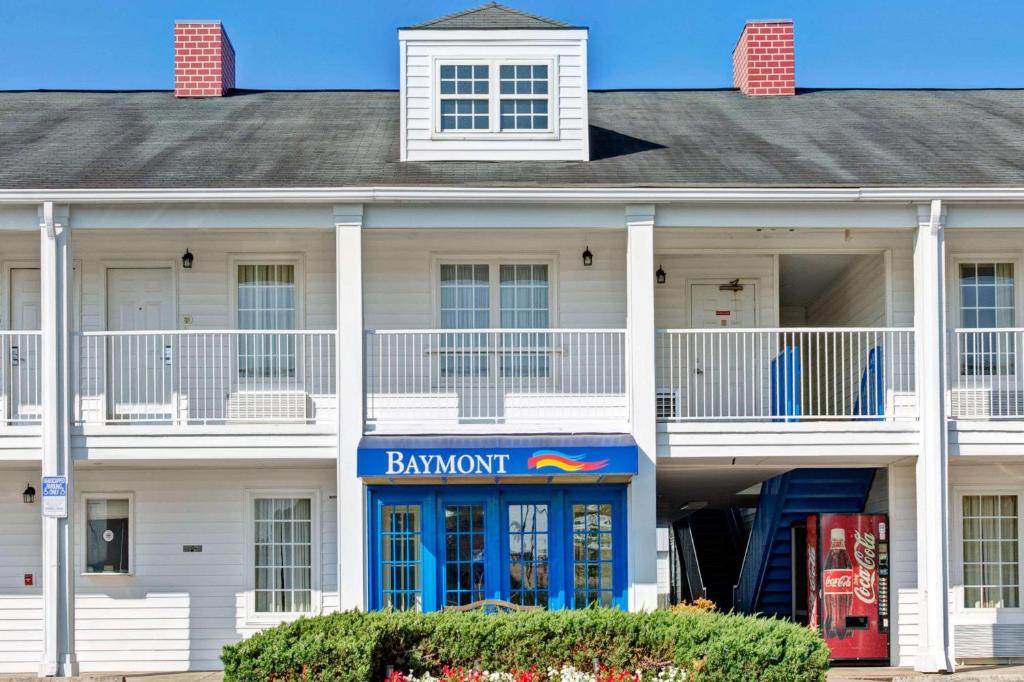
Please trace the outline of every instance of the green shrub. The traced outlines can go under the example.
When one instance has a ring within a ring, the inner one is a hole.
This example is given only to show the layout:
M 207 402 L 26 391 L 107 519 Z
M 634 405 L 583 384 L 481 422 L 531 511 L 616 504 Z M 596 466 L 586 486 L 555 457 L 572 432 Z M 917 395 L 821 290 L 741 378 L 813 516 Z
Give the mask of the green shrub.
M 388 667 L 413 672 L 438 671 L 444 665 L 502 670 L 569 665 L 588 671 L 596 658 L 605 666 L 630 670 L 648 670 L 673 665 L 687 669 L 692 680 L 727 681 L 807 682 L 824 680 L 828 665 L 828 650 L 817 634 L 806 628 L 780 620 L 711 612 L 670 612 L 627 613 L 610 608 L 494 614 L 445 612 L 428 614 L 389 612 L 366 613 L 351 611 L 298 620 L 255 635 L 235 645 L 225 646 L 222 656 L 227 681 L 248 682 L 332 681 L 351 682 L 382 682 Z

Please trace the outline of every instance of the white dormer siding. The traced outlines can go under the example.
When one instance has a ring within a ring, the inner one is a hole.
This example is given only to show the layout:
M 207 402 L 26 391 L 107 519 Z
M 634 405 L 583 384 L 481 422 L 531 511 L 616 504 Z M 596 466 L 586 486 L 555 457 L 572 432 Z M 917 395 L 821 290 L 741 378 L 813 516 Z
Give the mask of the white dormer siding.
M 514 160 L 589 161 L 587 85 L 587 30 L 583 28 L 564 29 L 462 30 L 403 29 L 399 31 L 401 75 L 401 161 L 501 161 Z M 531 83 L 542 82 L 547 75 L 546 92 L 513 95 L 502 93 L 501 80 L 513 66 L 530 67 Z M 467 85 L 476 92 L 441 94 L 442 68 L 447 76 L 452 66 L 471 66 L 477 78 L 486 72 L 486 86 L 477 79 Z M 446 98 L 483 102 L 468 107 L 476 113 L 472 121 L 460 120 L 452 130 L 451 119 L 442 120 L 442 107 L 452 107 L 442 103 Z M 510 129 L 508 116 L 502 124 L 502 101 L 519 100 L 518 122 L 526 122 L 522 117 L 531 116 L 529 123 L 539 129 Z M 545 102 L 538 107 L 531 102 Z M 481 114 L 486 109 L 486 120 Z

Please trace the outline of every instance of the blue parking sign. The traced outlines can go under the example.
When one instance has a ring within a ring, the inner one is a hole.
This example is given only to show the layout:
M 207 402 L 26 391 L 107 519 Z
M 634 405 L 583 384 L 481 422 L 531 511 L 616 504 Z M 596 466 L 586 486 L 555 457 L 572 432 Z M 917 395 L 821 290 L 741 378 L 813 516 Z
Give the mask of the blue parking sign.
M 55 518 L 66 518 L 68 514 L 67 507 L 67 476 L 43 476 L 42 481 L 42 510 L 43 516 Z

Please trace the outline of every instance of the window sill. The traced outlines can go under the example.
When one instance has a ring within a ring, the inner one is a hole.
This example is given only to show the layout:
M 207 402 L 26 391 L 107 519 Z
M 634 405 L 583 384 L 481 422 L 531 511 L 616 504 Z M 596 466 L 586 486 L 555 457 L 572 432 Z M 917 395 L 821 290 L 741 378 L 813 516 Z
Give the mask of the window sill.
M 512 132 L 508 131 L 496 132 L 480 131 L 482 132 L 433 132 L 430 139 L 434 141 L 472 141 L 501 140 L 506 141 L 515 140 L 536 141 L 557 141 L 561 138 L 556 131 L 532 131 Z

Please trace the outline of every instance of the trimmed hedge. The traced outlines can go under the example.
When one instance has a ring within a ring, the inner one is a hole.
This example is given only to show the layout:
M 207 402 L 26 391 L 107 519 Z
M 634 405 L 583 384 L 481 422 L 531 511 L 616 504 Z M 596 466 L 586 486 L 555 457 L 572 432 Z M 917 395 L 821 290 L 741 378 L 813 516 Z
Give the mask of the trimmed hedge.
M 650 670 L 674 664 L 689 671 L 688 679 L 714 681 L 823 682 L 828 668 L 828 649 L 814 631 L 785 621 L 724 613 L 682 613 L 666 611 L 631 613 L 608 609 L 589 609 L 496 614 L 447 612 L 424 614 L 409 612 L 343 612 L 312 618 L 303 618 L 257 634 L 223 649 L 226 682 L 279 682 L 304 681 L 383 682 L 388 666 L 401 671 L 438 672 L 443 665 L 500 670 L 555 667 L 567 664 L 589 671 L 595 657 L 605 666 L 629 670 Z

